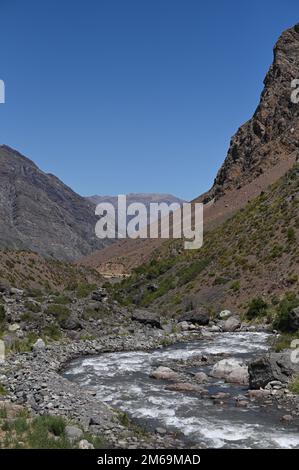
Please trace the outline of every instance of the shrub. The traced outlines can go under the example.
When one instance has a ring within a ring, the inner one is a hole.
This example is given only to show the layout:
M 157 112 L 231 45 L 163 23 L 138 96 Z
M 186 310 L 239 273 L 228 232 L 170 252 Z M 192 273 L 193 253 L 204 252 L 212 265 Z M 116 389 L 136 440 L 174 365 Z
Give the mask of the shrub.
M 28 310 L 34 313 L 39 313 L 41 311 L 41 307 L 40 304 L 34 303 L 27 300 L 24 305 Z
M 80 284 L 79 284 L 76 290 L 77 297 L 80 298 L 84 298 L 88 296 L 96 287 L 97 286 L 95 284 L 83 283 Z
M 289 383 L 289 387 L 290 391 L 291 391 L 295 394 L 299 394 L 299 376 L 295 376 L 292 380 L 290 384 Z
M 246 317 L 250 320 L 254 319 L 254 318 L 263 316 L 267 313 L 268 305 L 261 297 L 256 297 L 258 298 L 253 298 L 248 305 L 248 309 L 246 313 Z
M 289 242 L 293 242 L 296 241 L 296 235 L 295 231 L 293 227 L 289 227 L 291 228 L 288 228 L 287 233 L 287 238 Z
M 49 305 L 45 312 L 47 314 L 54 315 L 57 319 L 58 321 L 62 321 L 68 318 L 71 312 L 70 313 L 70 309 L 63 305 L 56 304 L 53 304 Z
M 273 323 L 273 327 L 278 330 L 286 332 L 289 331 L 289 322 L 288 318 L 291 310 L 299 306 L 299 300 L 294 293 L 290 292 L 285 294 L 284 298 L 279 302 L 277 309 L 277 313 Z
M 5 319 L 5 309 L 3 304 L 0 304 L 0 323 L 2 323 Z

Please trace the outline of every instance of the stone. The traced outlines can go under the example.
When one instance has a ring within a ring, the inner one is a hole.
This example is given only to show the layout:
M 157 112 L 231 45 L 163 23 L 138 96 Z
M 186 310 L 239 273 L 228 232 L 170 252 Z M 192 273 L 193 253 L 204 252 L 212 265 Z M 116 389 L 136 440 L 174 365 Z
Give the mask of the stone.
M 250 362 L 248 367 L 249 371 L 249 384 L 251 389 L 255 389 L 264 388 L 269 382 L 278 381 L 282 383 L 287 383 L 293 375 L 299 375 L 299 364 L 291 361 L 291 352 L 287 350 L 280 353 L 273 353 L 262 356 Z
M 240 360 L 233 358 L 224 359 L 216 363 L 213 367 L 211 372 L 211 376 L 218 378 L 223 379 L 227 382 L 231 383 L 248 384 L 248 370 L 246 366 Z
M 132 320 L 138 322 L 142 324 L 149 325 L 149 326 L 157 328 L 162 329 L 160 319 L 156 313 L 148 310 L 142 309 L 137 309 L 133 312 L 132 316 Z
M 201 394 L 207 391 L 198 385 L 187 382 L 179 382 L 166 386 L 167 390 L 182 392 L 188 392 L 199 393 Z
M 162 366 L 160 366 L 150 374 L 150 377 L 159 380 L 169 380 L 174 381 L 179 380 L 180 376 L 181 375 L 174 371 L 170 368 Z
M 299 328 L 299 307 L 298 307 L 291 310 L 288 315 L 288 320 L 289 330 L 293 332 L 297 331 Z
M 284 422 L 289 423 L 293 421 L 293 417 L 290 415 L 285 415 L 281 417 L 281 421 Z
M 40 337 L 34 344 L 32 347 L 32 351 L 36 353 L 40 352 L 45 351 L 46 347 L 45 343 Z
M 205 326 L 209 324 L 210 318 L 208 310 L 204 307 L 198 307 L 198 308 L 185 313 L 178 318 L 179 323 L 180 322 L 187 322 L 195 324 L 202 326 Z
M 77 314 L 75 313 L 71 313 L 67 318 L 63 319 L 60 323 L 62 328 L 66 330 L 77 330 L 82 328 L 81 322 L 79 319 Z
M 10 332 L 15 332 L 20 329 L 20 325 L 16 323 L 9 325 L 8 330 Z
M 203 372 L 200 372 L 196 373 L 194 377 L 197 383 L 201 383 L 200 384 L 208 382 L 209 380 L 208 375 Z
M 232 316 L 232 312 L 229 310 L 224 310 L 219 313 L 219 317 L 221 320 L 225 320 Z
M 241 326 L 241 321 L 239 316 L 235 315 L 235 316 L 230 317 L 224 322 L 223 329 L 224 332 L 233 332 L 240 328 Z
M 83 432 L 79 427 L 75 426 L 66 426 L 65 428 L 65 432 L 66 438 L 72 442 L 74 442 L 78 440 L 83 436 Z
M 167 432 L 164 428 L 160 427 L 157 427 L 155 430 L 156 433 L 161 435 L 165 435 Z
M 24 292 L 24 290 L 15 288 L 13 287 L 11 287 L 10 290 L 10 294 L 12 295 L 23 296 Z
M 78 445 L 78 448 L 81 449 L 94 449 L 94 448 L 93 444 L 88 441 L 84 439 L 82 441 L 81 439 Z

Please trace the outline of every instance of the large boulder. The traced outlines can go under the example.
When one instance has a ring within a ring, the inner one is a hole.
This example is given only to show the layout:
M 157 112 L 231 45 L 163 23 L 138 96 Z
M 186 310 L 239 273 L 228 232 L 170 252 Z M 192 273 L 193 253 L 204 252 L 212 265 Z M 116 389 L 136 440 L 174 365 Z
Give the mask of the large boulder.
M 73 312 L 67 317 L 61 320 L 60 323 L 61 327 L 66 330 L 77 330 L 82 328 L 82 325 L 80 320 L 79 319 L 77 314 Z
M 162 328 L 159 316 L 154 312 L 148 310 L 142 309 L 137 309 L 133 312 L 132 316 L 132 320 L 138 322 L 142 324 L 149 325 L 156 328 L 162 329 Z
M 232 316 L 232 312 L 229 310 L 224 310 L 219 313 L 219 319 L 223 320 L 227 320 L 228 318 Z
M 223 329 L 224 332 L 233 332 L 240 328 L 241 326 L 241 320 L 239 316 L 235 315 L 230 317 L 224 322 Z
M 248 367 L 249 373 L 249 384 L 251 389 L 255 389 L 264 388 L 269 382 L 276 381 L 287 383 L 293 375 L 299 375 L 299 364 L 291 361 L 291 351 L 287 350 L 281 353 L 273 353 L 259 357 L 250 363 Z
M 150 374 L 150 377 L 153 378 L 160 380 L 167 380 L 176 381 L 180 379 L 180 375 L 178 373 L 167 367 L 161 366 L 160 366 Z
M 297 331 L 299 328 L 299 307 L 298 307 L 291 310 L 288 315 L 288 323 L 290 331 Z
M 32 351 L 35 353 L 37 353 L 45 351 L 46 347 L 45 342 L 44 343 L 43 339 L 39 338 L 34 344 L 32 347 Z
M 211 373 L 212 376 L 217 378 L 224 379 L 226 382 L 231 383 L 248 384 L 248 369 L 246 365 L 241 361 L 237 359 L 233 358 L 224 359 L 216 363 L 213 367 Z
M 180 316 L 178 319 L 179 322 L 188 322 L 194 324 L 200 325 L 201 326 L 205 326 L 209 324 L 210 319 L 208 310 L 204 307 L 198 307 L 198 308 L 187 312 Z

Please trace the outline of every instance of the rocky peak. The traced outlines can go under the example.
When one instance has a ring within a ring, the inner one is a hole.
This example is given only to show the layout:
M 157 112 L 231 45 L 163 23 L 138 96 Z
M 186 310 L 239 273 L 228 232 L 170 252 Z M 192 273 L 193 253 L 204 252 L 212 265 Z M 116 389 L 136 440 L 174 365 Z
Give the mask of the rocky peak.
M 299 105 L 291 102 L 291 81 L 299 77 L 299 23 L 282 33 L 274 48 L 274 60 L 264 80 L 264 89 L 261 95 L 260 102 L 252 118 L 239 128 L 231 140 L 227 156 L 215 179 L 213 186 L 210 191 L 203 196 L 205 202 L 221 195 L 232 189 L 239 188 L 252 181 L 258 176 L 299 150 Z

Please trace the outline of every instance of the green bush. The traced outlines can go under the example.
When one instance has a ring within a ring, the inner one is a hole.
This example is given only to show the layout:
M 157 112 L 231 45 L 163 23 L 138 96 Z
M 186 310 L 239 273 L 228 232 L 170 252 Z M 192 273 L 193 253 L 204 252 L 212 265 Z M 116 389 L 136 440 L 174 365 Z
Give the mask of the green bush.
M 295 376 L 292 380 L 289 386 L 290 391 L 291 391 L 295 394 L 299 394 L 299 376 Z
M 34 303 L 27 300 L 24 304 L 25 308 L 34 313 L 39 313 L 41 311 L 41 307 L 40 304 Z
M 246 313 L 246 317 L 250 320 L 251 320 L 257 317 L 261 317 L 265 315 L 267 313 L 268 305 L 261 297 L 256 297 L 258 298 L 253 298 L 248 305 L 248 308 Z
M 273 323 L 273 327 L 278 330 L 285 332 L 291 331 L 290 330 L 288 317 L 291 310 L 299 306 L 299 300 L 293 292 L 289 292 L 291 293 L 286 293 L 284 297 L 280 302 L 277 307 L 277 312 Z
M 71 312 L 69 308 L 63 305 L 55 304 L 51 304 L 53 305 L 49 305 L 45 312 L 47 314 L 54 315 L 57 320 L 60 323 L 64 322 L 70 315 Z
M 78 298 L 84 298 L 88 296 L 94 289 L 95 291 L 96 286 L 95 284 L 83 283 L 82 283 L 78 285 L 76 290 L 76 294 Z
M 0 304 L 0 323 L 2 323 L 5 319 L 5 309 L 3 304 Z

